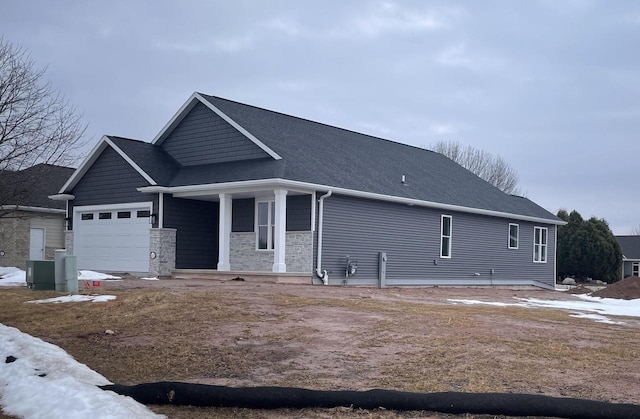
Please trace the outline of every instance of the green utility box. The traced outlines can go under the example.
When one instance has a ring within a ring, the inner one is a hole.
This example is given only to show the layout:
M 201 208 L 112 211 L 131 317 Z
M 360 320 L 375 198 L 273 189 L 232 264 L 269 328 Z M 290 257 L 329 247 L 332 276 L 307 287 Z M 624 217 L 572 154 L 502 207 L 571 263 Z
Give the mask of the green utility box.
M 54 261 L 32 260 L 28 260 L 27 265 L 26 278 L 27 288 L 33 290 L 55 290 L 55 276 Z

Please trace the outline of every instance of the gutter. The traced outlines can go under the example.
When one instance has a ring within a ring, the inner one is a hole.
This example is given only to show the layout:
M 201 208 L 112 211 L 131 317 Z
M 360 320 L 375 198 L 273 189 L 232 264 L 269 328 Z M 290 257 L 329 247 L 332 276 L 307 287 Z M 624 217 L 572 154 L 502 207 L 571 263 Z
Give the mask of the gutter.
M 322 244 L 323 222 L 323 214 L 324 200 L 332 195 L 332 190 L 329 190 L 326 194 L 321 196 L 318 201 L 319 205 L 317 241 L 317 257 L 316 272 L 317 276 L 321 279 L 324 285 L 328 285 L 328 274 L 326 270 L 321 270 L 322 252 Z

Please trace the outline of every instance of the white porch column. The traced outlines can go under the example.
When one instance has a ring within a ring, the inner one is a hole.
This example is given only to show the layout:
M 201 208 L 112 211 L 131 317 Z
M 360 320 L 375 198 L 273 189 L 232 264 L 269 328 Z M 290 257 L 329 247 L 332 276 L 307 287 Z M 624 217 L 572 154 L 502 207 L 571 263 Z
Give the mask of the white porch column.
M 217 266 L 217 271 L 230 271 L 230 264 L 229 260 L 230 252 L 230 239 L 232 215 L 232 200 L 230 194 L 220 193 L 219 197 L 219 260 Z
M 287 190 L 281 189 L 277 189 L 274 191 L 275 197 L 275 209 L 274 254 L 273 272 L 286 272 L 285 255 L 286 233 L 286 200 Z

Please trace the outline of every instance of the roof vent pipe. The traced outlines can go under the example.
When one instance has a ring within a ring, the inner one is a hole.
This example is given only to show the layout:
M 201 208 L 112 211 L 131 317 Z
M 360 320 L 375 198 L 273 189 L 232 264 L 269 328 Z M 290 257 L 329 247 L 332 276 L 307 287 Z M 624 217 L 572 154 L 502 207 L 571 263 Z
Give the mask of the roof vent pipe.
M 319 198 L 318 219 L 317 244 L 317 257 L 316 272 L 317 276 L 321 279 L 324 285 L 328 285 L 328 275 L 327 271 L 321 269 L 322 247 L 323 220 L 323 208 L 324 200 L 332 195 L 332 191 L 330 189 L 327 193 Z

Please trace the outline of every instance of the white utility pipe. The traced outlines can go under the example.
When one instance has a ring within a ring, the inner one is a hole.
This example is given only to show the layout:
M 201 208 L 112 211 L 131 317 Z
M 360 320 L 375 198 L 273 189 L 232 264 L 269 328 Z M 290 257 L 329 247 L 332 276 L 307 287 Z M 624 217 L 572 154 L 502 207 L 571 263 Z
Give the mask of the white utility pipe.
M 328 285 L 328 274 L 326 270 L 321 270 L 322 243 L 323 223 L 323 208 L 324 200 L 332 195 L 332 191 L 330 189 L 327 193 L 319 198 L 318 220 L 317 243 L 317 262 L 316 273 L 322 281 L 324 285 Z

